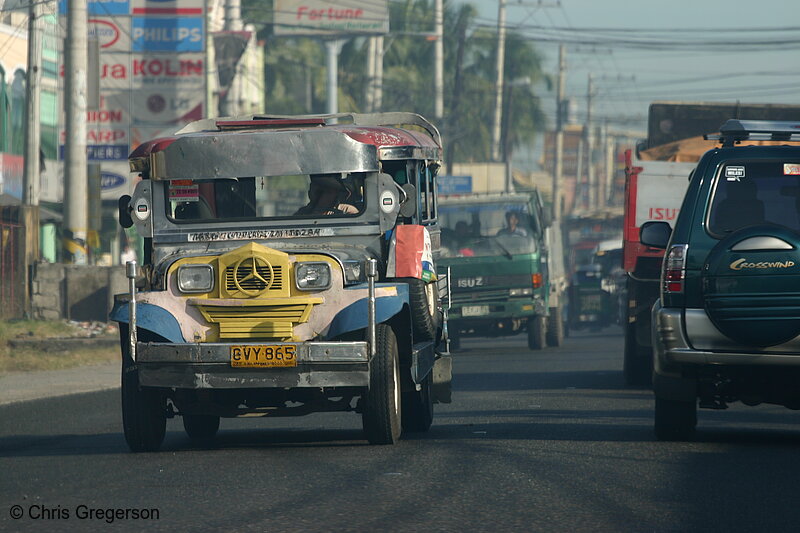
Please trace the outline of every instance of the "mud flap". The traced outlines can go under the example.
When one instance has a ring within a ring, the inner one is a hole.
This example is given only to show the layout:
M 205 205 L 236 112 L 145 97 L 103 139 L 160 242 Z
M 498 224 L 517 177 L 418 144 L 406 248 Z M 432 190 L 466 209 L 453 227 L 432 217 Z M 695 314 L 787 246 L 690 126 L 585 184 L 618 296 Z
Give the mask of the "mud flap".
M 438 354 L 433 369 L 433 398 L 435 403 L 451 403 L 452 399 L 452 357 L 449 355 Z

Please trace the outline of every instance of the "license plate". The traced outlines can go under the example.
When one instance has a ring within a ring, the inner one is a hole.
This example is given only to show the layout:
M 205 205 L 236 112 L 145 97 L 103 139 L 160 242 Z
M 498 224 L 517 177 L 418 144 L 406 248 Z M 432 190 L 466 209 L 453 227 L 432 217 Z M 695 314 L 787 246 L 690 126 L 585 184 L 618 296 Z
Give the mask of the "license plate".
M 230 362 L 232 367 L 251 367 L 255 368 L 270 367 L 297 367 L 296 345 L 236 345 L 230 347 Z
M 463 306 L 461 312 L 462 316 L 481 316 L 489 314 L 489 306 Z

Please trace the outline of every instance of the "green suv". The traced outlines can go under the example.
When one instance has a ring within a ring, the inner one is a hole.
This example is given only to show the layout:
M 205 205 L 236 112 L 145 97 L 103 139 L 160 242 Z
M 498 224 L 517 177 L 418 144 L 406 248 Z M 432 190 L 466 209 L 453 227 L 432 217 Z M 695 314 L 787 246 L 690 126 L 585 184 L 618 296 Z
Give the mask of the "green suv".
M 653 307 L 655 433 L 660 440 L 684 440 L 693 437 L 697 421 L 697 408 L 723 409 L 736 400 L 750 406 L 766 402 L 800 410 L 800 145 L 789 143 L 800 142 L 800 123 L 730 120 L 721 127 L 719 136 L 707 136 L 723 145 L 707 152 L 697 164 L 673 231 L 666 222 L 647 222 L 641 227 L 641 243 L 666 249 L 662 272 L 660 298 Z M 756 140 L 770 141 L 766 144 L 743 146 Z

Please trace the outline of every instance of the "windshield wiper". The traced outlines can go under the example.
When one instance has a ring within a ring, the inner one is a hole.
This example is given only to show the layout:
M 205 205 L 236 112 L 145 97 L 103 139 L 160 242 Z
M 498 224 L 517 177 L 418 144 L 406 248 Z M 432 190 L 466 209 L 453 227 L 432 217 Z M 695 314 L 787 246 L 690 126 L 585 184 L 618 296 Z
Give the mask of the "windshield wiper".
M 498 240 L 494 240 L 491 242 L 494 242 L 497 246 L 501 248 L 503 255 L 508 259 L 512 261 L 513 257 L 510 251 Z

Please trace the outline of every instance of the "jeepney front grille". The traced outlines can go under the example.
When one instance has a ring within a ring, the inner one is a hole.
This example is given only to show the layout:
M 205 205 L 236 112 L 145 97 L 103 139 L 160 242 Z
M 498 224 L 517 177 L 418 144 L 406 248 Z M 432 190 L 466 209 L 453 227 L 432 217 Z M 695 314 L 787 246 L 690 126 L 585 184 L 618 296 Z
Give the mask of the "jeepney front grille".
M 245 339 L 254 340 L 292 340 L 293 326 L 299 323 L 306 322 L 314 304 L 320 303 L 322 299 L 314 298 L 296 302 L 284 302 L 273 304 L 238 306 L 222 305 L 215 305 L 198 301 L 196 305 L 207 320 L 212 323 L 219 324 L 219 340 Z
M 257 276 L 253 276 L 253 270 L 252 265 L 244 264 L 237 266 L 228 266 L 225 271 L 225 286 L 227 291 L 231 293 L 238 291 L 237 282 L 244 291 L 261 292 L 266 290 L 279 292 L 283 290 L 284 284 L 284 270 L 280 265 L 264 266 L 260 265 L 256 266 L 256 270 Z

